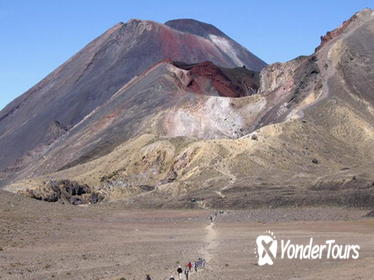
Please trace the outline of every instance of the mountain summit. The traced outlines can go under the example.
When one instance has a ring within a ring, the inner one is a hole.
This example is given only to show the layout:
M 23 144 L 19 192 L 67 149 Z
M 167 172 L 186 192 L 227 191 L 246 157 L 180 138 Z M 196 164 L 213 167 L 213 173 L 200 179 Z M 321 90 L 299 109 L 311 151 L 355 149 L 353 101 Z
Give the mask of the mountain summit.
M 211 61 L 217 64 L 223 66 L 229 66 L 233 67 L 236 66 L 245 65 L 249 69 L 256 71 L 260 71 L 265 65 L 265 63 L 249 52 L 239 44 L 233 40 L 221 31 L 211 24 L 207 24 L 196 20 L 190 19 L 178 19 L 176 20 L 167 21 L 165 25 L 182 32 L 187 33 L 201 37 L 205 38 L 209 41 L 226 57 L 234 62 L 234 65 L 223 64 L 217 61 Z

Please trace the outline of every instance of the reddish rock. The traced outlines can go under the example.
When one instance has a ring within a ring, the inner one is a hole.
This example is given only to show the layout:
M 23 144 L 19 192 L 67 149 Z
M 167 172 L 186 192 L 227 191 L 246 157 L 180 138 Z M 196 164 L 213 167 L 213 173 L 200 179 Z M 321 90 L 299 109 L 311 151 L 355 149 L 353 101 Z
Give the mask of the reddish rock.
M 203 94 L 207 92 L 204 88 L 211 86 L 215 89 L 220 96 L 231 97 L 240 97 L 250 95 L 254 93 L 258 90 L 259 84 L 258 73 L 250 71 L 245 68 L 240 67 L 232 69 L 223 68 L 216 65 L 211 62 L 207 61 L 196 64 L 187 64 L 179 62 L 174 62 L 173 64 L 178 67 L 189 71 L 191 80 L 187 86 L 187 89 L 196 93 Z
M 337 28 L 331 31 L 329 31 L 323 36 L 321 36 L 321 42 L 319 46 L 315 49 L 316 52 L 320 49 L 327 43 L 337 37 L 344 32 L 349 25 L 349 24 L 355 20 L 357 16 L 355 15 L 354 14 L 351 18 L 345 21 Z

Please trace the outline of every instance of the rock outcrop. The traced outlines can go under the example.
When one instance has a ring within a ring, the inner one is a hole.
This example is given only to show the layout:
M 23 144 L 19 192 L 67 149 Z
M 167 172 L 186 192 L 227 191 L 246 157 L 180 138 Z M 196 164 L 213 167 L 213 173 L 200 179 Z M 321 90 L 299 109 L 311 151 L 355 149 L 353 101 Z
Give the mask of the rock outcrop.
M 87 204 L 92 204 L 100 202 L 104 198 L 102 194 L 92 191 L 88 185 L 84 184 L 80 184 L 74 181 L 66 180 L 60 180 L 56 181 L 52 180 L 48 182 L 45 182 L 37 188 L 32 189 L 28 189 L 19 192 L 19 193 L 30 197 L 39 200 L 50 202 L 58 202 L 56 201 L 66 202 L 74 205 Z

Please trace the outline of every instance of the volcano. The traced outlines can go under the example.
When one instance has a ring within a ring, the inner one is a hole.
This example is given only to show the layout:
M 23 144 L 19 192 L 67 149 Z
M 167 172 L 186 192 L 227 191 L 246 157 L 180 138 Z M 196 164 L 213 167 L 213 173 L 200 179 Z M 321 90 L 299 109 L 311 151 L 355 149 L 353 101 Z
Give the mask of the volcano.
M 47 200 L 58 197 L 53 192 L 56 185 L 76 186 L 102 200 L 121 200 L 135 207 L 183 207 L 246 208 L 266 205 L 270 207 L 329 204 L 359 207 L 367 207 L 374 202 L 374 179 L 372 169 L 374 158 L 374 101 L 373 48 L 374 12 L 368 8 L 359 12 L 336 29 L 321 37 L 321 43 L 311 55 L 298 57 L 288 62 L 267 65 L 213 26 L 190 19 L 174 20 L 161 24 L 148 21 L 132 20 L 127 23 L 117 25 L 95 40 L 33 88 L 7 106 L 0 114 L 0 135 L 2 177 L 7 190 L 22 193 L 38 199 Z
M 0 169 L 13 172 L 22 169 L 35 159 L 35 155 L 44 153 L 54 141 L 70 130 L 101 105 L 108 101 L 121 87 L 153 65 L 164 59 L 194 63 L 209 61 L 223 67 L 245 67 L 250 70 L 257 71 L 261 70 L 266 64 L 212 25 L 189 19 L 171 21 L 164 24 L 134 19 L 126 23 L 119 23 L 94 40 L 66 62 L 55 70 L 39 83 L 5 107 L 0 114 L 0 159 Z

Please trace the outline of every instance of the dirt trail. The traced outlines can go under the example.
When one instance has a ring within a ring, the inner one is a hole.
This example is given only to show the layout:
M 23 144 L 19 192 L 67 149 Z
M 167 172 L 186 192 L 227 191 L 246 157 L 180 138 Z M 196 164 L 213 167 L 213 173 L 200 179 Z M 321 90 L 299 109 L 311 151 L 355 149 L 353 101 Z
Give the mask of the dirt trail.
M 215 229 L 215 223 L 213 222 L 211 223 L 205 227 L 206 232 L 205 241 L 208 244 L 199 252 L 209 265 L 209 262 L 213 259 L 214 255 L 212 251 L 216 248 L 218 244 L 216 239 L 217 233 Z

